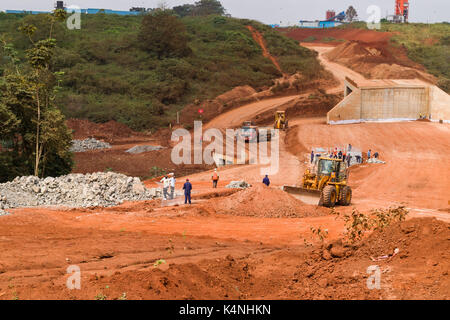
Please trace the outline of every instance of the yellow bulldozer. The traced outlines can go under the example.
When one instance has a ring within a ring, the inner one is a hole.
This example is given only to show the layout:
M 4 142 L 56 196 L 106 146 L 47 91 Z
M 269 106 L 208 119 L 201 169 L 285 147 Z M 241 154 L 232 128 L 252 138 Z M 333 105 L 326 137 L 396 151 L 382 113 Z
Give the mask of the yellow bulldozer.
M 288 120 L 286 119 L 286 115 L 285 111 L 276 111 L 275 115 L 275 119 L 274 128 L 277 129 L 281 129 L 286 130 L 288 127 Z
M 319 157 L 315 173 L 308 169 L 304 173 L 301 186 L 283 186 L 283 190 L 289 193 L 300 195 L 300 199 L 309 204 L 312 198 L 316 204 L 318 199 L 318 206 L 333 207 L 338 204 L 340 205 L 347 206 L 351 204 L 352 196 L 352 191 L 351 187 L 347 185 L 348 175 L 348 169 L 344 160 L 324 157 Z

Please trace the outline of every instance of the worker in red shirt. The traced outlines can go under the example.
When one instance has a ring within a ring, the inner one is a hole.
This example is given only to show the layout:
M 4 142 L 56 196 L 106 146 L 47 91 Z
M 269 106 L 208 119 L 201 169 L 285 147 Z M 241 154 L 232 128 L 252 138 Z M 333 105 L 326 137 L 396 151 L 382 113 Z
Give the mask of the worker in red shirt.
M 214 169 L 214 172 L 212 176 L 213 188 L 217 188 L 217 186 L 219 179 L 219 175 L 217 173 L 217 169 Z

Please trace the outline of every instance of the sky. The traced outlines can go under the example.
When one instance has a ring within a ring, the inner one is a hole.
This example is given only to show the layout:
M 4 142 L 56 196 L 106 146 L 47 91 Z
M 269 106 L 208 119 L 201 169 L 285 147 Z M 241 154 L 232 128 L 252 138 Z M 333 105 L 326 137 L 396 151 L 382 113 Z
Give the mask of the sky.
M 346 10 L 349 5 L 353 5 L 357 11 L 360 20 L 366 20 L 369 16 L 367 9 L 372 5 L 378 5 L 381 10 L 381 18 L 394 13 L 395 0 L 220 0 L 229 14 L 238 18 L 245 18 L 257 20 L 267 24 L 274 24 L 291 25 L 295 24 L 300 20 L 319 20 L 325 18 L 325 14 L 328 9 L 334 9 L 337 13 Z M 450 0 L 410 0 L 410 22 L 435 22 L 450 21 Z M 129 10 L 132 6 L 150 8 L 157 7 L 159 3 L 164 2 L 170 7 L 182 4 L 196 2 L 191 0 L 71 0 L 65 0 L 66 6 L 75 5 L 81 8 L 99 8 L 121 10 Z M 47 11 L 52 10 L 55 0 L 0 0 L 0 11 L 9 9 L 20 10 L 40 10 Z

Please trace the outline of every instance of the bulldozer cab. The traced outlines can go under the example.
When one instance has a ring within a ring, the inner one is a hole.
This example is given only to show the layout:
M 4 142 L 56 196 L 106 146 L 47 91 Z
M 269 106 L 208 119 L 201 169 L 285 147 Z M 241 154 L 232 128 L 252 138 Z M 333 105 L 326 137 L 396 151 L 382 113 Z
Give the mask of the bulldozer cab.
M 285 121 L 286 116 L 285 115 L 285 111 L 277 111 L 275 115 L 275 121 L 282 120 L 280 121 Z
M 275 115 L 275 119 L 274 128 L 277 129 L 281 129 L 286 130 L 288 127 L 288 122 L 286 118 L 286 114 L 285 111 L 276 111 Z
M 343 181 L 346 177 L 346 166 L 345 162 L 340 159 L 326 158 L 319 158 L 319 161 L 317 171 L 317 175 L 320 176 L 327 176 L 331 177 L 331 176 L 338 181 Z

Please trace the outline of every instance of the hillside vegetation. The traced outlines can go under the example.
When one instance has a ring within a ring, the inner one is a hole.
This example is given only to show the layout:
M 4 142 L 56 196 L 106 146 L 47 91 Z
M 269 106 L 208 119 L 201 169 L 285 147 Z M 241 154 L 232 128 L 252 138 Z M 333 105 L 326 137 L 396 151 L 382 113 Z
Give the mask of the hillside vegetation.
M 393 33 L 391 43 L 396 46 L 404 46 L 410 59 L 421 64 L 426 68 L 428 72 L 432 74 L 438 78 L 438 86 L 450 94 L 450 23 L 444 23 L 427 24 L 421 23 L 395 24 L 395 23 L 382 22 L 380 31 L 389 32 Z M 360 28 L 367 29 L 366 23 L 359 22 L 344 26 L 340 28 Z
M 139 37 L 144 16 L 120 16 L 100 14 L 82 16 L 81 30 L 68 30 L 64 23 L 55 24 L 53 33 L 57 43 L 56 55 L 52 62 L 52 70 L 64 72 L 56 101 L 66 117 L 83 118 L 96 122 L 115 120 L 125 124 L 136 130 L 153 130 L 166 125 L 175 118 L 175 113 L 187 104 L 212 98 L 240 85 L 248 85 L 258 88 L 272 84 L 273 79 L 281 76 L 270 60 L 262 56 L 261 50 L 246 27 L 249 23 L 264 34 L 270 52 L 278 58 L 284 72 L 290 73 L 301 72 L 312 78 L 316 77 L 321 69 L 314 52 L 298 46 L 296 42 L 257 22 L 218 16 L 207 16 L 175 18 L 184 25 L 180 31 L 186 39 L 187 48 L 182 54 L 166 55 L 157 55 L 141 41 L 146 38 Z M 0 13 L 0 32 L 19 51 L 19 57 L 24 58 L 30 41 L 18 28 L 23 25 L 30 24 L 37 26 L 38 30 L 33 36 L 34 42 L 46 36 L 40 32 L 46 23 L 46 15 L 13 15 Z M 0 62 L 0 72 L 5 63 L 3 58 Z

